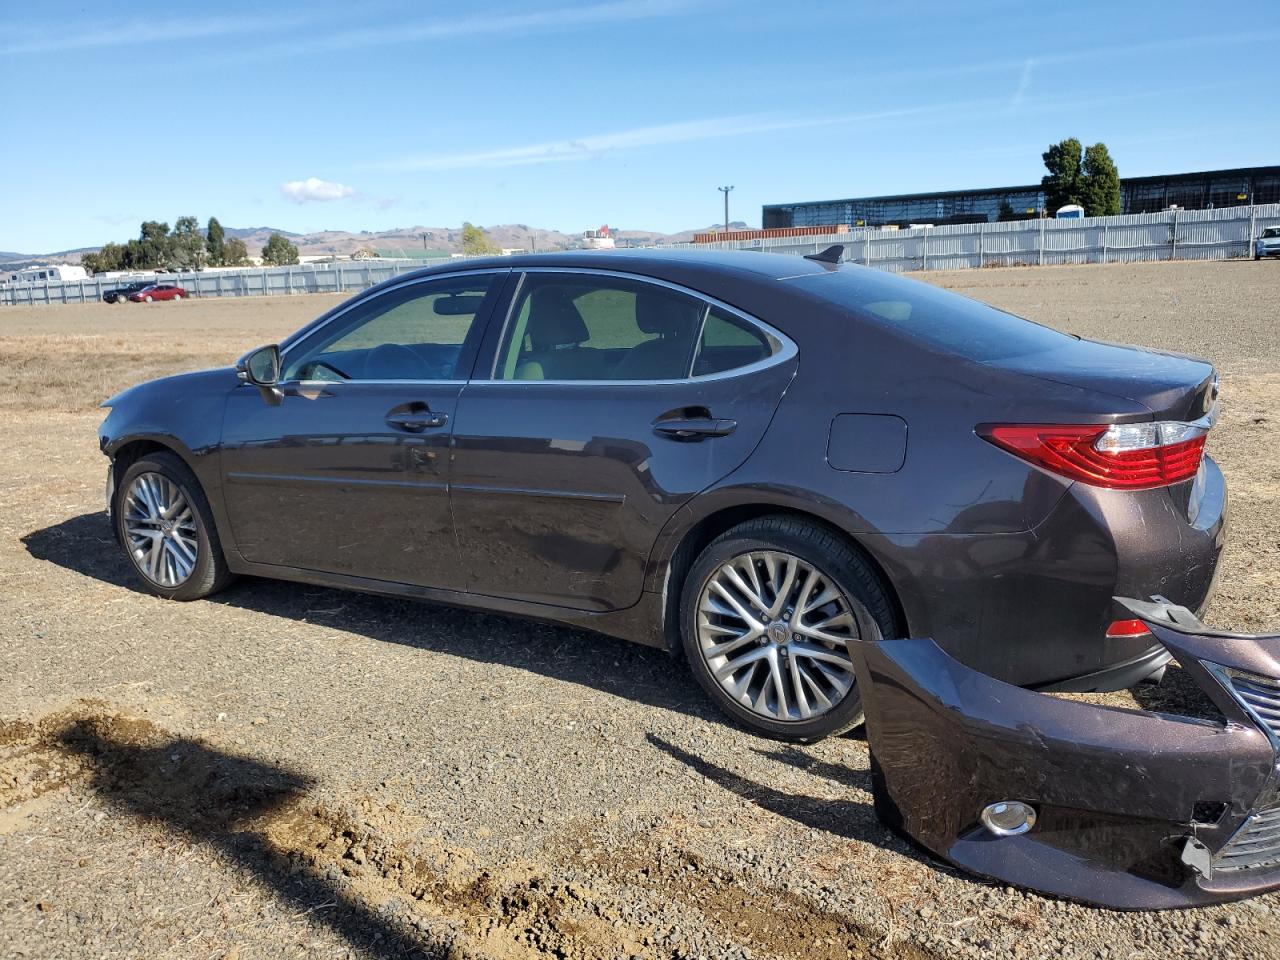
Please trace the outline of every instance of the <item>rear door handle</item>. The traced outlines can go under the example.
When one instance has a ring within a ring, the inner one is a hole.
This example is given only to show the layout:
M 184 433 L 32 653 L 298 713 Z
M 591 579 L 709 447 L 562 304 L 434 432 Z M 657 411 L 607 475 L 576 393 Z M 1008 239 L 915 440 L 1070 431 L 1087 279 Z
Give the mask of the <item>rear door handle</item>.
M 668 438 L 683 441 L 697 441 L 712 437 L 727 436 L 737 428 L 737 421 L 723 418 L 688 418 L 659 421 L 654 426 L 655 432 Z
M 410 412 L 392 412 L 387 415 L 386 421 L 389 425 L 408 432 L 417 433 L 425 431 L 426 429 L 443 427 L 448 421 L 448 414 L 441 412 L 433 412 L 429 410 L 419 410 Z

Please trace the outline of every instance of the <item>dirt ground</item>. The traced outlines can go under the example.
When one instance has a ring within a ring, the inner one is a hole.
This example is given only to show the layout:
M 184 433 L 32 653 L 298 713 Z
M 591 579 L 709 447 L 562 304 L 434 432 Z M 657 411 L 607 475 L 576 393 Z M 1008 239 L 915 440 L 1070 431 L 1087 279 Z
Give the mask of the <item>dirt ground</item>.
M 97 451 L 98 402 L 119 388 L 160 374 L 228 362 L 247 348 L 279 338 L 337 301 L 325 296 L 144 305 L 0 308 L 0 424 L 6 452 L 0 468 L 0 954 L 9 957 L 251 958 L 292 956 L 593 957 L 1280 957 L 1280 895 L 1178 914 L 1140 915 L 1094 910 L 982 882 L 931 861 L 883 830 L 871 812 L 866 744 L 854 735 L 799 749 L 757 738 L 727 724 L 665 654 L 585 633 L 494 616 L 249 578 L 209 601 L 176 605 L 137 590 L 101 513 L 105 461 Z M 1224 374 L 1224 415 L 1209 444 L 1232 488 L 1233 530 L 1210 621 L 1244 631 L 1280 626 L 1280 264 L 1231 262 L 975 271 L 924 278 L 1074 333 L 1207 354 Z

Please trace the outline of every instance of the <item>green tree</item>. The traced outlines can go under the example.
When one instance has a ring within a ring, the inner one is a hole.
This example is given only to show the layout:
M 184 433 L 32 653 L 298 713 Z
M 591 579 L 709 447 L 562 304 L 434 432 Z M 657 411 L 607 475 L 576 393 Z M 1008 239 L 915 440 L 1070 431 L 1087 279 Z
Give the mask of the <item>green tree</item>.
M 1042 157 L 1048 173 L 1042 179 L 1042 186 L 1045 193 L 1047 214 L 1052 216 L 1056 210 L 1065 205 L 1081 203 L 1082 188 L 1082 147 L 1080 141 L 1074 138 L 1069 138 L 1049 147 Z
M 1081 203 L 1087 216 L 1110 216 L 1121 214 L 1121 185 L 1118 171 L 1105 144 L 1100 142 L 1086 148 L 1082 165 L 1082 178 Z
M 206 247 L 209 264 L 213 266 L 224 266 L 225 254 L 225 231 L 216 217 L 210 217 L 207 223 L 206 234 Z
M 171 261 L 173 265 L 182 270 L 200 270 L 205 264 L 207 257 L 206 239 L 201 232 L 197 218 L 192 215 L 177 218 L 170 240 Z
M 299 263 L 297 247 L 288 241 L 285 237 L 278 233 L 273 233 L 269 238 L 262 251 L 262 257 L 265 264 L 271 266 L 292 265 Z
M 464 222 L 462 229 L 462 250 L 464 254 L 471 256 L 492 255 L 500 252 L 499 248 L 488 240 L 482 228 L 474 226 L 469 222 Z
M 84 254 L 81 260 L 82 266 L 92 274 L 96 274 L 124 269 L 126 248 L 119 244 L 109 242 L 98 251 Z
M 1006 199 L 1000 202 L 997 219 L 1000 222 L 1006 222 L 1018 219 L 1018 217 L 1009 201 Z
M 234 237 L 225 241 L 221 265 L 234 267 L 248 265 L 249 261 L 247 248 L 243 240 Z

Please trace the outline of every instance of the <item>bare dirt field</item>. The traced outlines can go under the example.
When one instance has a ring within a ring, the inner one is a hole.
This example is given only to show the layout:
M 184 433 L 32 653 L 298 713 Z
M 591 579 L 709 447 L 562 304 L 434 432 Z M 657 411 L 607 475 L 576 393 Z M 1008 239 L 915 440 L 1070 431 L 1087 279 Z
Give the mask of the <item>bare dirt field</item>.
M 148 305 L 0 308 L 0 428 L 6 455 L 0 463 L 0 954 L 6 957 L 239 958 L 310 956 L 834 958 L 857 957 L 1280 957 L 1280 895 L 1190 912 L 1143 916 L 1095 910 L 982 882 L 931 861 L 886 832 L 872 816 L 866 743 L 852 735 L 800 749 L 757 738 L 723 722 L 682 667 L 661 653 L 569 629 L 368 596 L 246 579 L 209 601 L 177 605 L 137 590 L 101 513 L 105 459 L 96 451 L 97 403 L 119 388 L 164 373 L 226 363 L 248 348 L 280 337 L 336 302 L 323 296 Z M 1231 262 L 932 273 L 926 279 L 1074 333 L 1207 354 L 1223 371 L 1224 415 L 1209 444 L 1232 486 L 1233 531 L 1210 621 L 1245 631 L 1280 625 L 1280 264 Z

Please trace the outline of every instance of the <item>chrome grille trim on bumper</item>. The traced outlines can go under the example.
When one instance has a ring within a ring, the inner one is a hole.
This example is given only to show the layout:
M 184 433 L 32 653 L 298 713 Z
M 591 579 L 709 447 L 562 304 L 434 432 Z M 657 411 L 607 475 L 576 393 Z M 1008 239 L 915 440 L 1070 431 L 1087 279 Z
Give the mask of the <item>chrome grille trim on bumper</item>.
M 1230 670 L 1227 671 L 1232 691 L 1236 697 L 1255 718 L 1276 738 L 1280 738 L 1280 680 Z
M 1253 814 L 1218 853 L 1213 862 L 1215 873 L 1255 869 L 1280 864 L 1280 801 L 1274 801 L 1271 805 Z

